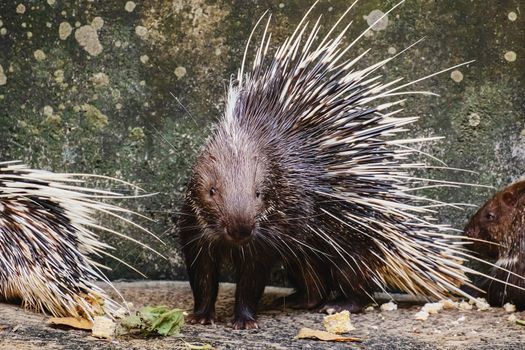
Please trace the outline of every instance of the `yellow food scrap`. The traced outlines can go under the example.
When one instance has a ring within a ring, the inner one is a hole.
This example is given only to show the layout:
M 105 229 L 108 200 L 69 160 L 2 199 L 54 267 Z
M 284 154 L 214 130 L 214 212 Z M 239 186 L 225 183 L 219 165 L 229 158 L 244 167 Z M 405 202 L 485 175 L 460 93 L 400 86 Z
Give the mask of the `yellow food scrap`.
M 331 333 L 337 333 L 337 334 L 350 332 L 356 328 L 351 324 L 350 315 L 349 311 L 346 310 L 332 315 L 325 316 L 323 320 L 323 324 L 326 330 Z
M 93 321 L 92 336 L 99 338 L 108 339 L 112 339 L 115 333 L 116 327 L 116 323 L 111 319 L 107 317 L 103 316 L 96 316 Z

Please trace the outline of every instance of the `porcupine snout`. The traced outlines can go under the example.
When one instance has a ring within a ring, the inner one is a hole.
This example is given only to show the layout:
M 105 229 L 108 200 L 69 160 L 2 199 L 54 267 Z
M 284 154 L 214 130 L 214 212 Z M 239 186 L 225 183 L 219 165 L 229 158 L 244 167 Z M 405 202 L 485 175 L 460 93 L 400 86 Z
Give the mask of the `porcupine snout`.
M 234 205 L 225 207 L 223 221 L 224 232 L 227 240 L 237 244 L 244 244 L 250 240 L 255 230 L 256 221 L 255 220 L 255 212 L 253 212 L 253 203 L 245 196 L 241 196 L 233 203 L 237 203 Z
M 235 243 L 241 244 L 247 242 L 251 237 L 254 231 L 255 223 L 251 220 L 243 218 L 237 218 L 226 224 L 225 228 L 225 232 L 228 237 Z

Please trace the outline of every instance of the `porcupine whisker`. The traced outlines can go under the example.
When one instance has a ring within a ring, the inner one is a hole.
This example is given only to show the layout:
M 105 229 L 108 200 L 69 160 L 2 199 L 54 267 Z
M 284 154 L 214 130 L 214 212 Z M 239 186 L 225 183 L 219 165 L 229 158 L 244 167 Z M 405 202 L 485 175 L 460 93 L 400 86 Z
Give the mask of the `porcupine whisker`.
M 270 223 L 289 222 L 298 220 L 302 220 L 315 218 L 323 215 L 321 214 L 313 214 L 311 215 L 305 215 L 297 217 L 278 218 L 272 219 L 268 219 L 267 222 Z
M 314 252 L 321 254 L 324 256 L 328 256 L 330 255 L 313 247 L 303 242 L 302 242 L 295 238 L 282 232 L 279 234 L 281 235 L 289 239 L 290 239 L 301 246 L 303 246 Z
M 181 250 L 182 249 L 188 246 L 197 241 L 202 239 L 202 238 L 207 235 L 203 232 L 197 235 L 193 238 L 187 242 L 185 244 L 181 246 Z

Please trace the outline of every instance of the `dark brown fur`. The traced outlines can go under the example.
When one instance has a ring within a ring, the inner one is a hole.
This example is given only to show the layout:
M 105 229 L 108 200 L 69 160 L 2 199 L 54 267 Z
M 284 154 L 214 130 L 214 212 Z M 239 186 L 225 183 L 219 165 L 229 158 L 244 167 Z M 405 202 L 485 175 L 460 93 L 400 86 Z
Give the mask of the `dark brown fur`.
M 491 243 L 475 242 L 471 248 L 483 257 L 495 259 L 498 266 L 513 273 L 509 273 L 494 267 L 491 272 L 491 276 L 514 285 L 525 288 L 525 264 L 525 181 L 519 181 L 498 192 L 487 202 L 483 205 L 471 219 L 465 230 L 465 234 L 470 237 L 487 241 Z M 500 306 L 507 302 L 515 304 L 518 309 L 525 309 L 525 291 L 489 279 L 483 281 L 480 287 L 487 292 L 486 298 L 492 306 Z

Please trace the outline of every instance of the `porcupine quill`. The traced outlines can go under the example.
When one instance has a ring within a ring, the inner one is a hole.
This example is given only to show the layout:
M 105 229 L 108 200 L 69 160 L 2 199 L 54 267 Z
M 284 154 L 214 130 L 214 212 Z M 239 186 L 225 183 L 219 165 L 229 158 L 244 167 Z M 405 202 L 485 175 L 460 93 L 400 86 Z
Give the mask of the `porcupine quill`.
M 47 311 L 56 316 L 81 316 L 89 319 L 98 314 L 105 313 L 111 316 L 121 305 L 109 297 L 107 293 L 94 282 L 103 281 L 112 286 L 101 270 L 104 266 L 96 262 L 93 258 L 104 256 L 110 257 L 141 273 L 108 251 L 113 248 L 99 240 L 97 232 L 105 231 L 131 241 L 160 255 L 155 251 L 139 241 L 101 225 L 95 218 L 96 213 L 104 214 L 136 227 L 158 239 L 151 233 L 123 215 L 137 213 L 102 201 L 108 199 L 138 198 L 142 196 L 124 196 L 116 192 L 89 188 L 84 185 L 85 179 L 98 178 L 119 182 L 135 188 L 125 181 L 97 175 L 56 173 L 32 169 L 16 161 L 0 162 L 0 299 L 20 299 L 24 307 L 38 311 Z

